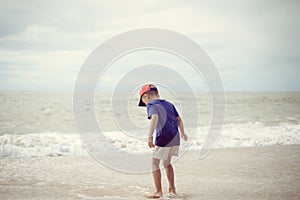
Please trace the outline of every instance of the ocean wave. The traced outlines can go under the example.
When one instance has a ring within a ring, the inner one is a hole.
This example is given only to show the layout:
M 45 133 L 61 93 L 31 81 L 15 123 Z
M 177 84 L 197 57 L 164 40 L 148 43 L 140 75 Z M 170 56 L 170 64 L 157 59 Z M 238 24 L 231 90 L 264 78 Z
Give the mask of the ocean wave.
M 267 126 L 261 123 L 257 122 L 255 123 L 233 124 L 228 124 L 224 125 L 221 134 L 220 138 L 217 142 L 215 148 L 227 148 L 250 147 L 266 146 L 279 145 L 287 145 L 300 144 L 300 125 L 283 124 L 279 125 L 271 126 Z M 207 128 L 203 128 L 202 131 L 200 129 L 200 134 L 197 134 L 193 142 L 192 149 L 197 149 L 201 148 L 206 136 Z
M 0 136 L 0 158 L 9 157 L 13 158 L 30 157 L 59 156 L 76 155 L 86 155 L 88 154 L 83 145 L 78 134 L 72 133 L 61 133 L 55 132 L 53 133 L 37 133 L 18 135 L 5 134 Z M 283 124 L 274 126 L 265 126 L 262 124 L 257 122 L 258 123 L 232 124 L 228 124 L 224 125 L 220 138 L 217 142 L 215 148 L 226 148 L 249 147 L 280 145 L 300 144 L 300 125 Z M 135 152 L 144 152 L 148 150 L 147 141 L 134 138 L 128 136 L 119 131 L 113 132 L 105 132 L 106 140 L 122 151 Z M 195 150 L 200 150 L 207 136 L 208 127 L 199 127 L 194 138 L 190 138 L 191 144 L 190 149 Z M 190 131 L 187 128 L 187 133 Z
M 72 134 L 64 134 L 54 132 L 56 133 L 36 133 L 20 135 L 13 135 L 7 134 L 0 136 L 0 157 L 12 157 L 16 158 L 23 157 L 30 157 L 53 156 L 76 155 L 82 154 L 86 154 L 86 152 L 83 148 L 78 135 Z

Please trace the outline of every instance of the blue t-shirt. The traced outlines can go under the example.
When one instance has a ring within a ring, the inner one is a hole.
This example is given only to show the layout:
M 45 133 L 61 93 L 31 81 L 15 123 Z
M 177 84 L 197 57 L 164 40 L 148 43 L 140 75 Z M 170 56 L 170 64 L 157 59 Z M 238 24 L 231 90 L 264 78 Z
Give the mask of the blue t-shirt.
M 147 104 L 147 107 L 148 119 L 152 119 L 151 118 L 153 114 L 157 114 L 158 116 L 158 123 L 156 129 L 156 136 L 155 145 L 158 146 L 163 147 L 168 146 L 168 147 L 172 146 L 176 146 L 180 145 L 180 138 L 178 128 L 178 124 L 177 119 L 176 119 L 179 115 L 174 105 L 166 100 L 156 99 L 157 100 L 153 100 Z

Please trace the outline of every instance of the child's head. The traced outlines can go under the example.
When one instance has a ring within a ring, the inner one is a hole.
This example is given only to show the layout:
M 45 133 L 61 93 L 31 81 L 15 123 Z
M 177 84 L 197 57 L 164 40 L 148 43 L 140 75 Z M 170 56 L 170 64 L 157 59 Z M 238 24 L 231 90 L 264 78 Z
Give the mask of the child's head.
M 141 88 L 141 89 L 139 93 L 140 95 L 140 100 L 138 105 L 141 106 L 146 106 L 148 103 L 149 102 L 154 99 L 158 99 L 159 97 L 158 90 L 156 86 L 152 84 L 147 84 L 145 85 Z

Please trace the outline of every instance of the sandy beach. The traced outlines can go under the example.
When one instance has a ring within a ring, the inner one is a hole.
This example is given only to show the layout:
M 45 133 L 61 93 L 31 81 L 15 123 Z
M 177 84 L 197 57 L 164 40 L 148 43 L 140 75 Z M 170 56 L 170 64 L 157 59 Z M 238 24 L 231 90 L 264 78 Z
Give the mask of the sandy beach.
M 290 145 L 288 146 L 281 146 L 246 148 L 216 149 L 209 156 L 202 160 L 197 159 L 197 151 L 188 151 L 174 164 L 178 197 L 174 198 L 164 197 L 161 199 L 300 199 L 300 145 Z M 128 174 L 117 172 L 103 166 L 89 156 L 63 156 L 59 157 L 4 158 L 0 159 L 0 185 L 1 199 L 142 199 L 154 189 L 151 174 Z M 163 172 L 163 179 L 164 191 L 167 191 L 167 181 Z

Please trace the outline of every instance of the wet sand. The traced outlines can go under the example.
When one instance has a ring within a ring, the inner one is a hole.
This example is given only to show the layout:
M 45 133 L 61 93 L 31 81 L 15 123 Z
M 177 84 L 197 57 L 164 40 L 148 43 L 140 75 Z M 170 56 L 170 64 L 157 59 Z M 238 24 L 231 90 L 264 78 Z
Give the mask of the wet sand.
M 179 196 L 175 198 L 164 197 L 161 199 L 231 199 L 300 199 L 300 145 L 290 145 L 288 146 L 281 146 L 246 148 L 216 149 L 209 156 L 202 160 L 197 159 L 198 151 L 190 151 L 185 153 L 181 159 L 174 163 L 176 185 Z M 64 156 L 60 157 L 6 158 L 0 159 L 0 199 L 146 199 L 143 197 L 153 191 L 153 183 L 151 174 L 129 174 L 117 172 L 103 166 L 89 156 Z M 167 191 L 167 182 L 164 172 L 162 176 L 164 191 Z

